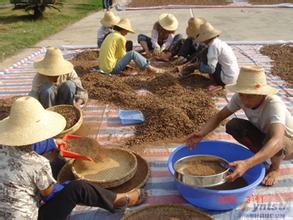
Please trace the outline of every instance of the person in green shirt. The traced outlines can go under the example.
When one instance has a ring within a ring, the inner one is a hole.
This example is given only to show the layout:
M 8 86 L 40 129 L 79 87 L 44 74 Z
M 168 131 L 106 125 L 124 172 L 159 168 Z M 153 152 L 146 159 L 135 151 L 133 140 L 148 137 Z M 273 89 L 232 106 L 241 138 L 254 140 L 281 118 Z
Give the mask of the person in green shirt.
M 103 42 L 100 49 L 99 60 L 99 66 L 101 71 L 107 74 L 112 74 L 116 75 L 121 73 L 132 60 L 133 60 L 140 69 L 144 70 L 146 69 L 152 72 L 159 73 L 165 72 L 161 69 L 154 67 L 150 65 L 149 61 L 136 51 L 132 51 L 126 52 L 126 40 L 125 36 L 129 33 L 134 33 L 130 21 L 127 19 L 121 19 L 119 23 L 114 26 L 115 32 L 108 35 Z

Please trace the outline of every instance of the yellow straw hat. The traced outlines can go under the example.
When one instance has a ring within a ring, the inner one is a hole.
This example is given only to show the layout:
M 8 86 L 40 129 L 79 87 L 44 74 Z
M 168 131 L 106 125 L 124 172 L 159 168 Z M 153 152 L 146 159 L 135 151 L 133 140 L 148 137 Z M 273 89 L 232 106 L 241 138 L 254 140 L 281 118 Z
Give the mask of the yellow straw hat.
M 172 31 L 176 31 L 178 27 L 178 21 L 174 15 L 172 14 L 164 13 L 159 16 L 159 23 L 165 30 Z
M 116 26 L 128 31 L 128 32 L 133 33 L 135 33 L 133 29 L 129 19 L 121 19 L 118 24 L 114 25 Z
M 197 18 L 193 17 L 188 20 L 188 25 L 186 29 L 186 33 L 188 37 L 192 37 L 195 38 L 198 36 L 200 27 L 202 24 L 206 22 L 206 20 L 204 18 L 198 17 Z
M 101 24 L 106 27 L 111 27 L 115 25 L 120 21 L 120 17 L 119 17 L 115 15 L 114 14 L 114 13 L 110 11 L 106 11 L 108 12 L 105 12 L 104 16 L 100 21 Z
M 247 94 L 264 95 L 273 95 L 277 93 L 278 91 L 277 89 L 267 85 L 267 82 L 265 72 L 263 68 L 259 66 L 253 65 L 247 65 L 241 67 L 239 75 L 236 84 L 226 85 L 225 88 L 232 91 L 239 93 Z
M 207 22 L 203 23 L 200 27 L 199 32 L 199 34 L 197 38 L 197 39 L 199 42 L 203 42 L 207 40 L 211 39 L 221 34 L 221 31 L 214 28 L 209 22 Z
M 6 118 L 0 121 L 0 145 L 17 146 L 23 146 L 39 142 L 47 139 L 53 137 L 61 132 L 65 128 L 66 122 L 65 118 L 59 114 L 54 112 L 45 110 L 39 102 L 34 98 L 29 96 L 25 96 L 17 99 L 13 104 L 10 111 L 10 115 Z
M 37 71 L 40 74 L 48 76 L 57 76 L 67 74 L 72 72 L 73 70 L 73 65 L 68 61 L 64 59 L 61 50 L 57 48 L 49 47 L 43 60 L 37 61 L 34 62 L 34 67 Z

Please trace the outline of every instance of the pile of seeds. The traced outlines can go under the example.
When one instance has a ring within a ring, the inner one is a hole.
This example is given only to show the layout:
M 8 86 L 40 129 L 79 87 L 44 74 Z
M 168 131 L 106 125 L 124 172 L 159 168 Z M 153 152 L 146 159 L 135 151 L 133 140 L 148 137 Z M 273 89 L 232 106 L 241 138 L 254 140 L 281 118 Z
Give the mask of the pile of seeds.
M 104 103 L 112 104 L 125 109 L 139 110 L 143 112 L 145 119 L 144 123 L 137 126 L 135 136 L 129 139 L 126 144 L 131 146 L 133 145 L 142 144 L 159 141 L 164 141 L 171 139 L 181 138 L 194 131 L 199 129 L 215 112 L 214 101 L 212 97 L 216 94 L 209 94 L 206 89 L 210 82 L 208 79 L 201 75 L 194 75 L 185 79 L 180 79 L 174 67 L 163 67 L 169 71 L 163 74 L 154 74 L 143 71 L 138 75 L 134 76 L 124 76 L 126 77 L 114 76 L 110 77 L 102 74 L 76 71 L 81 77 L 83 85 L 89 92 L 89 97 L 100 101 Z M 79 65 L 89 62 L 86 56 L 79 56 L 78 61 Z M 138 90 L 146 90 L 149 92 L 144 95 L 139 95 Z M 71 61 L 76 64 L 76 58 Z
M 10 110 L 11 107 L 13 103 L 17 98 L 22 97 L 20 96 L 15 96 L 8 98 L 4 99 L 0 99 L 0 120 L 1 120 L 9 116 Z
M 260 52 L 265 55 L 269 56 L 273 61 L 272 74 L 277 75 L 289 84 L 287 85 L 292 88 L 293 84 L 293 45 L 268 45 L 270 46 L 265 46 L 261 48 Z
M 91 138 L 85 137 L 81 137 L 83 138 L 66 140 L 67 144 L 66 150 L 74 152 L 79 154 L 85 156 L 91 157 L 95 162 L 100 161 L 101 161 L 106 157 L 106 153 L 105 152 L 96 140 Z
M 78 121 L 80 117 L 80 115 L 77 109 L 75 109 L 75 107 L 68 105 L 69 106 L 62 105 L 58 105 L 56 106 L 50 107 L 49 110 L 56 112 L 62 115 L 66 120 L 66 126 L 64 130 L 68 129 L 74 126 Z

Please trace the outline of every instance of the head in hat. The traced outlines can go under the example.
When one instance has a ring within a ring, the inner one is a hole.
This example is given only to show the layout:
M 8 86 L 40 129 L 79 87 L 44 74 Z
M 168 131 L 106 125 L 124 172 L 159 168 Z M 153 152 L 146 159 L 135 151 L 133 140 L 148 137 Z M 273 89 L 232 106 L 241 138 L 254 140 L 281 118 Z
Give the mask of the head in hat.
M 209 22 L 205 22 L 200 26 L 199 33 L 197 37 L 197 40 L 202 43 L 206 43 L 212 39 L 219 36 L 221 33 L 221 31 L 213 27 Z
M 57 113 L 51 111 L 45 110 L 39 102 L 34 98 L 29 96 L 25 96 L 17 99 L 13 104 L 11 108 L 9 116 L 1 121 L 0 122 L 0 144 L 10 146 L 25 146 L 39 142 L 50 138 L 55 136 L 61 132 L 65 128 L 66 122 L 65 118 L 61 115 Z
M 244 105 L 248 108 L 252 108 L 256 106 L 258 104 L 257 101 L 261 102 L 265 96 L 270 96 L 275 94 L 279 91 L 278 90 L 268 85 L 267 82 L 265 72 L 263 68 L 259 66 L 253 65 L 246 65 L 241 67 L 239 75 L 236 84 L 226 85 L 225 88 L 240 94 L 241 101 L 242 101 Z
M 203 18 L 199 17 L 195 18 L 196 17 L 191 17 L 188 21 L 188 25 L 186 29 L 186 33 L 188 37 L 191 37 L 195 39 L 198 36 L 200 27 L 202 24 L 206 22 L 207 21 Z
M 120 17 L 119 17 L 115 15 L 114 14 L 114 13 L 110 11 L 106 11 L 103 18 L 100 21 L 101 24 L 105 27 L 111 28 L 112 27 L 117 24 L 120 20 Z
M 166 30 L 171 32 L 175 32 L 177 30 L 178 26 L 178 21 L 174 15 L 173 14 L 165 13 L 164 13 L 159 16 L 159 20 L 158 21 L 161 27 Z
M 58 76 L 70 73 L 74 70 L 73 65 L 68 61 L 64 59 L 61 50 L 57 48 L 52 47 L 48 47 L 44 59 L 37 61 L 34 62 L 34 67 L 37 71 L 39 74 L 51 77 L 58 77 Z
M 124 37 L 127 33 L 131 32 L 129 33 L 135 33 L 132 27 L 130 20 L 126 18 L 122 18 L 119 22 L 119 23 L 114 26 L 114 28 L 117 32 L 118 30 Z

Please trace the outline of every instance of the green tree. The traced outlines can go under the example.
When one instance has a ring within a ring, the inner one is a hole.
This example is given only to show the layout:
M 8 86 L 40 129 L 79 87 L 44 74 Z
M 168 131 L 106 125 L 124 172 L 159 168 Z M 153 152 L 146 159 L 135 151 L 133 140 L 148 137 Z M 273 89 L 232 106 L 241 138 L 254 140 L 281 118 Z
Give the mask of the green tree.
M 39 18 L 43 16 L 43 12 L 47 9 L 45 8 L 53 8 L 59 11 L 61 10 L 57 7 L 57 6 L 63 3 L 59 2 L 57 2 L 57 0 L 10 0 L 10 4 L 14 4 L 14 9 L 23 9 L 26 11 L 33 11 L 33 14 L 35 18 Z

